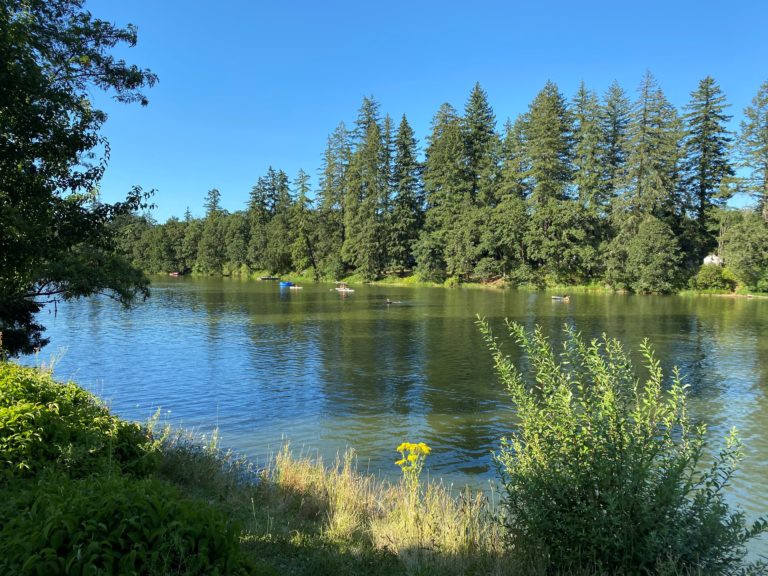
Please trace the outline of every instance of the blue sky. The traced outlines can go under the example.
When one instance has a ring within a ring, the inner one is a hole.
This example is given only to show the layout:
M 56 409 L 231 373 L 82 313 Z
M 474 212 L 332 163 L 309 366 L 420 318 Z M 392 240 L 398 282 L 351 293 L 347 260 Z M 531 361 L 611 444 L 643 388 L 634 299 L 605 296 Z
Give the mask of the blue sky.
M 351 127 L 363 96 L 372 94 L 395 120 L 405 112 L 423 147 L 432 117 L 443 101 L 462 109 L 473 85 L 478 81 L 487 92 L 499 124 L 522 113 L 549 78 L 570 98 L 581 80 L 601 94 L 615 78 L 632 97 L 646 69 L 652 71 L 671 103 L 682 108 L 702 77 L 712 75 L 728 97 L 735 124 L 768 75 L 768 2 L 736 0 L 656 1 L 459 2 L 423 0 L 377 2 L 307 1 L 88 0 L 87 7 L 95 16 L 122 25 L 138 25 L 139 45 L 117 52 L 128 61 L 154 70 L 161 80 L 149 93 L 149 107 L 115 104 L 94 92 L 94 99 L 110 116 L 103 132 L 111 144 L 111 160 L 101 188 L 105 201 L 119 201 L 133 185 L 156 189 L 154 216 L 160 221 L 182 214 L 188 205 L 194 215 L 203 215 L 202 200 L 211 187 L 221 190 L 223 207 L 231 211 L 244 208 L 252 185 L 271 165 L 292 177 L 303 167 L 316 183 L 327 136 L 342 119 Z

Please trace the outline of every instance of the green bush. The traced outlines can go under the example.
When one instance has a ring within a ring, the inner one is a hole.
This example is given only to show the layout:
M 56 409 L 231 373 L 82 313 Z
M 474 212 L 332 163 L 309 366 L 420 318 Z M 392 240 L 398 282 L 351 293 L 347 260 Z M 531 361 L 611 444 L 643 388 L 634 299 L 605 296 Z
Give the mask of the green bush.
M 205 575 L 246 573 L 244 561 L 240 557 L 238 531 L 221 512 L 202 502 L 183 498 L 176 488 L 153 479 L 137 479 L 125 476 L 105 476 L 76 480 L 55 476 L 34 484 L 28 481 L 17 481 L 7 488 L 0 504 L 0 574 L 43 574 L 47 576 L 82 574 L 112 574 Z
M 478 321 L 494 357 L 497 370 L 511 397 L 518 425 L 511 437 L 503 440 L 496 459 L 504 490 L 505 523 L 511 546 L 532 561 L 560 570 L 627 574 L 654 573 L 661 564 L 683 573 L 732 574 L 749 567 L 744 564 L 747 541 L 767 530 L 768 523 L 764 518 L 747 528 L 743 512 L 730 510 L 723 493 L 741 456 L 741 447 L 734 431 L 710 468 L 701 466 L 706 449 L 704 425 L 692 423 L 686 409 L 686 390 L 677 371 L 665 389 L 661 368 L 647 342 L 641 347 L 648 378 L 639 381 L 619 341 L 605 337 L 588 343 L 567 326 L 562 351 L 557 355 L 538 327 L 532 334 L 519 325 L 507 323 L 510 334 L 526 355 L 517 367 L 504 355 L 485 321 Z
M 154 444 L 146 431 L 136 424 L 123 421 L 112 415 L 94 396 L 72 383 L 62 384 L 55 381 L 48 372 L 19 366 L 8 362 L 0 362 L 0 477 L 33 476 L 45 468 L 55 468 L 77 477 L 116 466 L 123 472 L 142 475 L 156 469 L 157 461 Z
M 735 290 L 737 283 L 732 273 L 721 266 L 714 264 L 704 264 L 700 269 L 694 280 L 694 287 L 699 290 L 726 290 L 731 291 Z

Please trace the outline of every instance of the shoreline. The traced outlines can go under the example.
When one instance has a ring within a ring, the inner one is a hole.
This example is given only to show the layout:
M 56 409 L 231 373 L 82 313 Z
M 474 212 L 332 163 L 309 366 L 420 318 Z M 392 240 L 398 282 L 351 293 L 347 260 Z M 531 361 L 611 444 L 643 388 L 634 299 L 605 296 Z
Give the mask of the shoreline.
M 441 283 L 418 279 L 415 275 L 402 277 L 390 276 L 378 280 L 366 281 L 353 275 L 338 280 L 350 285 L 359 286 L 375 286 L 407 288 L 435 288 L 503 291 L 509 289 L 521 291 L 549 293 L 553 292 L 568 293 L 618 295 L 662 296 L 710 296 L 730 298 L 761 299 L 768 299 L 768 293 L 738 291 L 734 292 L 684 289 L 669 293 L 637 293 L 626 290 L 617 290 L 604 285 L 594 284 L 577 284 L 573 285 L 555 284 L 541 287 L 530 284 L 515 285 L 503 279 L 486 282 L 462 282 L 452 277 Z M 246 274 L 230 274 L 215 276 L 193 273 L 180 275 L 162 274 L 148 274 L 149 278 L 157 277 L 226 278 L 231 280 L 265 282 L 261 278 L 267 275 L 263 270 Z M 306 284 L 334 284 L 336 280 L 317 280 L 313 277 L 294 273 L 279 275 L 280 280 Z

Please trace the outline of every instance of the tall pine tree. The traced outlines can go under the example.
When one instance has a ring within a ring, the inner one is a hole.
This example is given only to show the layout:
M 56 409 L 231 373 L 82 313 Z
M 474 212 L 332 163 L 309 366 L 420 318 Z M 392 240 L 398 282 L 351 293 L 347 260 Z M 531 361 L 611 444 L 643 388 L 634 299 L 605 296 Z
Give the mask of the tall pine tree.
M 401 270 L 412 267 L 414 263 L 413 250 L 423 223 L 423 188 L 421 180 L 421 166 L 418 160 L 417 141 L 405 115 L 403 115 L 395 138 L 392 176 L 394 191 L 392 211 L 388 222 L 389 240 L 388 256 L 390 266 Z
M 382 131 L 377 114 L 378 105 L 373 99 L 365 98 L 359 114 L 355 131 L 358 141 L 350 163 L 348 186 L 345 205 L 345 231 L 346 235 L 342 249 L 342 258 L 366 280 L 374 279 L 383 272 L 386 243 L 383 233 L 384 210 L 388 188 L 388 171 L 381 161 L 385 157 Z
M 482 205 L 491 205 L 495 203 L 499 176 L 500 139 L 495 129 L 496 122 L 494 113 L 488 101 L 486 93 L 478 82 L 474 87 L 466 104 L 464 115 L 461 121 L 467 158 L 466 163 L 472 201 Z
M 684 158 L 682 163 L 683 177 L 689 200 L 689 205 L 697 225 L 697 244 L 695 251 L 697 261 L 716 246 L 716 239 L 708 232 L 708 221 L 713 206 L 723 206 L 728 197 L 723 193 L 724 184 L 735 174 L 729 159 L 729 150 L 732 139 L 726 126 L 732 117 L 723 113 L 726 107 L 725 98 L 719 87 L 710 76 L 701 80 L 697 89 L 691 93 L 691 100 L 686 107 L 687 112 L 683 117 L 685 125 Z
M 525 118 L 524 138 L 528 165 L 526 177 L 532 187 L 529 199 L 531 217 L 526 235 L 527 256 L 548 276 L 556 282 L 573 281 L 581 272 L 583 261 L 580 250 L 584 241 L 584 228 L 583 215 L 578 203 L 573 200 L 570 189 L 573 173 L 573 119 L 562 94 L 554 83 L 548 82 L 531 104 Z
M 342 121 L 329 137 L 323 160 L 323 164 L 317 196 L 318 224 L 318 239 L 316 255 L 318 265 L 325 275 L 338 279 L 344 274 L 344 267 L 342 263 L 341 252 L 346 236 L 345 221 L 346 204 L 350 162 L 352 153 L 350 133 Z
M 629 125 L 631 120 L 631 103 L 622 87 L 615 80 L 604 94 L 601 117 L 602 129 L 605 139 L 605 149 L 604 153 L 607 185 L 610 189 L 612 198 L 616 195 L 616 191 L 619 186 L 619 177 L 627 160 L 628 150 Z
M 622 174 L 622 185 L 625 203 L 622 207 L 623 211 L 635 215 L 651 214 L 671 225 L 685 206 L 679 197 L 678 164 L 680 155 L 681 125 L 675 109 L 668 101 L 651 73 L 647 72 L 638 90 L 638 99 L 633 108 L 629 130 L 629 152 Z
M 749 171 L 746 180 L 746 190 L 756 198 L 759 211 L 765 221 L 768 221 L 768 80 L 761 86 L 751 105 L 744 110 L 745 119 L 742 123 L 739 143 L 740 165 Z

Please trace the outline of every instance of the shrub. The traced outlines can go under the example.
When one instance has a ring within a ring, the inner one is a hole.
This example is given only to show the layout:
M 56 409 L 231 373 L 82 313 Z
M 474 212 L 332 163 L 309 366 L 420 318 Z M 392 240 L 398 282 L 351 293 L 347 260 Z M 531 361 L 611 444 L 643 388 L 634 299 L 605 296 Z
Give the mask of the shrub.
M 239 550 L 238 529 L 228 522 L 223 513 L 202 502 L 183 498 L 175 488 L 156 480 L 131 478 L 126 476 L 100 476 L 78 481 L 55 476 L 37 484 L 9 487 L 0 504 L 0 574 L 44 574 L 52 576 L 68 574 L 116 574 L 199 575 L 245 573 Z
M 730 510 L 723 493 L 741 456 L 741 447 L 734 431 L 710 468 L 701 467 L 706 448 L 704 425 L 692 423 L 686 409 L 686 388 L 676 370 L 666 390 L 660 365 L 647 341 L 640 347 L 649 377 L 640 382 L 619 342 L 604 336 L 588 343 L 567 326 L 562 351 L 557 355 L 538 327 L 532 334 L 519 325 L 507 323 L 510 334 L 525 353 L 521 372 L 501 351 L 486 322 L 478 321 L 494 357 L 496 368 L 510 395 L 516 413 L 517 428 L 495 456 L 504 491 L 505 524 L 511 546 L 531 560 L 561 570 L 616 573 L 653 573 L 659 565 L 672 566 L 681 572 L 696 571 L 706 574 L 731 574 L 743 568 L 747 541 L 767 530 L 768 523 L 764 518 L 747 528 L 743 512 Z
M 34 475 L 46 468 L 55 468 L 77 477 L 117 465 L 121 471 L 141 475 L 148 473 L 156 467 L 154 445 L 146 431 L 136 424 L 123 421 L 112 415 L 94 396 L 72 383 L 62 384 L 55 381 L 48 372 L 19 366 L 8 362 L 0 362 L 0 467 L 5 477 Z
M 706 264 L 701 266 L 699 271 L 695 278 L 695 288 L 702 290 L 710 290 L 708 289 L 733 291 L 736 287 L 737 282 L 729 271 L 721 266 L 713 264 Z

